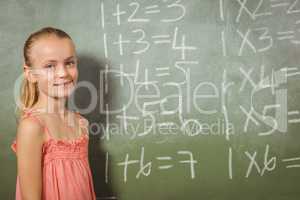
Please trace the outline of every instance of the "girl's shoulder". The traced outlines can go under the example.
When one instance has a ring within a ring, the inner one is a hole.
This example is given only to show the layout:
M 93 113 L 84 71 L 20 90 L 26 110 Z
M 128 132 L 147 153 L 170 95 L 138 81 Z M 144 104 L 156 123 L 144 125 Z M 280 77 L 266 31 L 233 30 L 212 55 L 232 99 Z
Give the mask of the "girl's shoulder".
M 40 142 L 44 141 L 44 137 L 45 127 L 44 122 L 42 118 L 39 113 L 35 112 L 30 112 L 27 110 L 22 112 L 24 113 L 19 117 L 17 128 L 17 132 L 13 142 L 11 145 L 12 150 L 17 153 L 17 141 L 22 143 L 22 141 L 35 141 Z
M 45 114 L 42 110 L 38 109 L 24 109 L 22 114 L 21 115 L 19 119 L 19 125 L 21 122 L 26 123 L 24 122 L 31 124 L 29 123 L 37 124 L 42 127 L 44 127 L 45 126 L 44 117 L 43 115 Z
M 46 130 L 46 125 L 44 115 L 45 114 L 42 110 L 36 109 L 24 109 L 23 112 L 19 118 L 18 123 L 18 129 L 26 129 L 31 128 L 40 129 L 41 134 L 44 133 L 45 128 Z
M 34 109 L 24 109 L 22 113 L 19 118 L 18 122 L 19 126 L 21 123 L 26 123 L 30 124 L 31 123 L 40 125 L 42 128 L 44 125 L 43 112 L 40 111 L 42 110 Z
M 17 130 L 17 138 L 29 138 L 34 139 L 34 138 L 38 139 L 39 138 L 43 139 L 44 131 L 44 127 L 45 127 L 42 120 L 39 118 L 35 116 L 26 116 L 19 122 Z

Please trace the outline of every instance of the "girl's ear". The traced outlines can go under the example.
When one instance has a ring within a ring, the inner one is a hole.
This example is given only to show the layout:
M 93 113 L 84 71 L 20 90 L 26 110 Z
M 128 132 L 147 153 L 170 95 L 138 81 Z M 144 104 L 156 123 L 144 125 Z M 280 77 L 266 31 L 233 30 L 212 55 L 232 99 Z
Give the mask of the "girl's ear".
M 32 83 L 36 83 L 37 82 L 37 78 L 33 70 L 28 66 L 24 64 L 23 67 L 24 71 L 24 75 L 27 80 Z

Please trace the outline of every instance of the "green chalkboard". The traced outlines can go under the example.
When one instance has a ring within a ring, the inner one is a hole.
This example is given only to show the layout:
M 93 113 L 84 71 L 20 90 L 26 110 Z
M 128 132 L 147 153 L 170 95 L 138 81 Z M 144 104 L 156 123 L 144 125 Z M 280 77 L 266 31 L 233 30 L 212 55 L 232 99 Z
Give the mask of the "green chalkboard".
M 13 199 L 15 190 L 16 159 L 9 146 L 16 133 L 14 86 L 22 73 L 22 49 L 24 41 L 30 33 L 45 26 L 61 28 L 71 35 L 75 43 L 79 59 L 79 87 L 73 94 L 74 101 L 67 105 L 71 108 L 79 110 L 89 121 L 90 145 L 89 154 L 97 199 L 146 200 L 154 199 L 159 200 L 205 199 L 214 200 L 239 199 L 248 200 L 296 200 L 300 198 L 299 186 L 300 174 L 300 112 L 299 93 L 300 68 L 300 2 L 296 0 L 277 1 L 273 0 L 143 0 L 44 1 L 32 0 L 0 1 L 0 25 L 1 115 L 0 148 L 1 152 L 0 199 Z

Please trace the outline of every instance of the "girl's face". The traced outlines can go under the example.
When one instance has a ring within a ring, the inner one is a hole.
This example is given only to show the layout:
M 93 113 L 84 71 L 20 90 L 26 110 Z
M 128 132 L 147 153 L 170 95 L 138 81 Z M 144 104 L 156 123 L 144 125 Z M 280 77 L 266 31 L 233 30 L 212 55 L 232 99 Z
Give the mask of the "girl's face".
M 77 81 L 78 76 L 77 61 L 75 49 L 73 42 L 67 38 L 59 38 L 51 35 L 40 38 L 34 42 L 31 48 L 30 56 L 31 62 L 33 66 L 32 70 L 34 78 L 38 84 L 39 91 L 48 96 L 55 98 L 64 98 L 68 97 L 74 88 Z

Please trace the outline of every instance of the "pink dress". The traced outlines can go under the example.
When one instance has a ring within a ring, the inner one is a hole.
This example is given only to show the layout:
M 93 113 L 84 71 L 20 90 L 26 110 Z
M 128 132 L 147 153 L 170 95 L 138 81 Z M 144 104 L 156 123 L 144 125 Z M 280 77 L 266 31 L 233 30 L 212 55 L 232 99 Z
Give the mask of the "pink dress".
M 40 124 L 44 127 L 44 133 L 47 134 L 47 139 L 44 143 L 42 149 L 42 172 L 43 176 L 42 183 L 42 200 L 96 200 L 90 168 L 88 160 L 88 145 L 87 120 L 78 113 L 76 114 L 79 118 L 82 135 L 78 138 L 70 141 L 68 140 L 57 140 L 52 137 L 48 129 L 38 117 L 33 114 L 32 110 L 25 111 L 23 118 L 30 117 Z M 17 176 L 16 193 L 16 200 L 22 200 L 20 191 L 19 180 L 19 176 Z M 14 152 L 17 152 L 16 139 L 11 146 Z

